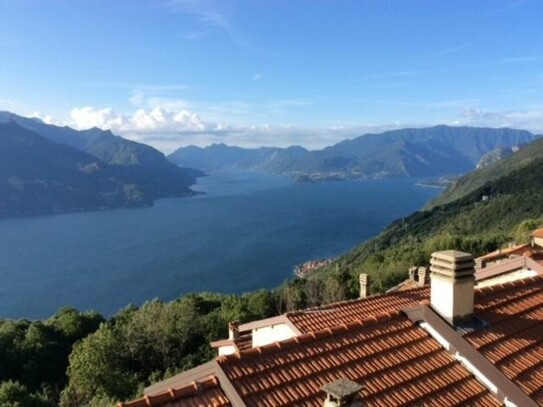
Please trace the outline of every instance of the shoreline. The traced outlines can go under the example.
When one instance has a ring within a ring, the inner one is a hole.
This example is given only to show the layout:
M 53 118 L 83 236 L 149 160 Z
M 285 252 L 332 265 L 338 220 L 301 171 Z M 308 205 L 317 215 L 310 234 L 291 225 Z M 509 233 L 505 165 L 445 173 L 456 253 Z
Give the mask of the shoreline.
M 297 265 L 293 267 L 293 272 L 295 276 L 302 279 L 305 278 L 314 271 L 328 265 L 332 263 L 337 258 L 321 258 L 323 259 L 310 260 L 303 263 Z

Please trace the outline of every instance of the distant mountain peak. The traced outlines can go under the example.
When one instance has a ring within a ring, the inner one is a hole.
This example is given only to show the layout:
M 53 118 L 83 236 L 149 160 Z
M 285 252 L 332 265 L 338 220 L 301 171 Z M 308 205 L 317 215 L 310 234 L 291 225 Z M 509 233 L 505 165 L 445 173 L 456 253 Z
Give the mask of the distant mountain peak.
M 321 150 L 310 151 L 298 146 L 283 148 L 264 147 L 253 149 L 228 146 L 222 143 L 214 144 L 205 148 L 180 148 L 167 158 L 176 164 L 210 171 L 229 169 L 258 170 L 296 176 L 304 176 L 313 179 L 330 179 L 392 177 L 432 177 L 463 173 L 472 170 L 484 154 L 499 146 L 510 146 L 530 142 L 537 137 L 524 130 L 482 128 L 461 126 L 457 127 L 442 124 L 431 127 L 396 129 L 377 134 L 369 133 L 353 139 L 344 140 Z

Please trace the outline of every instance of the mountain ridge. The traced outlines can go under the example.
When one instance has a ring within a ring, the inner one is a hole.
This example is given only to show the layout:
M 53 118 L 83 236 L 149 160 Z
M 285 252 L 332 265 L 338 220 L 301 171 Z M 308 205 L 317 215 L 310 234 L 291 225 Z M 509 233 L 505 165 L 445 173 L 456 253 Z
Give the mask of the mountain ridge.
M 495 181 L 501 177 L 506 176 L 529 165 L 534 161 L 543 156 L 543 139 L 538 139 L 533 142 L 521 148 L 517 151 L 504 158 L 492 162 L 465 175 L 449 185 L 445 191 L 439 196 L 427 204 L 425 208 L 430 209 L 437 206 L 444 205 L 464 197 L 489 182 Z
M 247 149 L 220 144 L 216 144 L 203 148 L 193 146 L 181 148 L 168 156 L 169 160 L 175 164 L 189 166 L 209 171 L 226 169 L 257 170 L 298 177 L 305 177 L 311 180 L 361 178 L 404 177 L 433 177 L 468 172 L 475 167 L 483 155 L 498 147 L 512 147 L 533 141 L 537 136 L 527 131 L 504 128 L 496 129 L 480 127 L 454 127 L 443 125 L 424 128 L 410 128 L 394 130 L 377 134 L 372 132 L 353 139 L 345 140 L 319 150 L 310 151 L 297 146 L 286 148 L 265 147 L 257 149 Z M 228 158 L 221 161 L 221 155 Z
M 36 119 L 29 119 L 6 112 L 0 112 L 0 139 L 2 162 L 0 166 L 0 217 L 24 216 L 126 207 L 150 206 L 158 198 L 184 196 L 196 194 L 189 188 L 203 172 L 191 169 L 181 168 L 167 161 L 163 154 L 148 146 L 123 139 L 108 131 L 93 129 L 80 132 L 71 128 L 48 125 Z

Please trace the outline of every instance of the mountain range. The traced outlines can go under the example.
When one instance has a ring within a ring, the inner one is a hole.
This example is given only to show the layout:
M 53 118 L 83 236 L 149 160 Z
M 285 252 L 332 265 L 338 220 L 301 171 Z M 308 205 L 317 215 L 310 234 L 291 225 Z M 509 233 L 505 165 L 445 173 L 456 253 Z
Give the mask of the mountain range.
M 492 164 L 539 137 L 525 130 L 440 126 L 394 130 L 378 134 L 367 134 L 320 150 L 310 151 L 300 147 L 247 149 L 218 144 L 203 148 L 191 146 L 179 149 L 167 157 L 152 147 L 116 136 L 111 131 L 94 128 L 80 131 L 70 128 L 47 124 L 38 119 L 22 117 L 8 112 L 0 112 L 0 217 L 20 216 L 151 205 L 157 198 L 187 196 L 195 193 L 189 188 L 204 171 L 237 170 L 256 170 L 292 176 L 302 181 L 356 178 L 408 177 L 435 177 L 450 174 L 462 174 L 474 169 L 479 163 L 481 173 L 495 175 Z M 466 184 L 479 186 L 480 182 L 460 180 L 451 187 L 461 192 L 460 186 Z M 522 149 L 512 157 L 523 157 Z
M 191 146 L 178 149 L 167 157 L 173 163 L 206 171 L 229 170 L 256 170 L 295 176 L 302 180 L 344 179 L 349 178 L 416 177 L 432 177 L 450 174 L 462 174 L 474 169 L 483 155 L 499 147 L 510 148 L 523 145 L 534 140 L 537 136 L 525 130 L 466 127 L 455 127 L 440 125 L 427 128 L 411 128 L 388 131 L 380 134 L 368 134 L 349 140 L 345 140 L 321 150 L 309 151 L 301 147 L 244 149 L 220 144 L 216 144 L 203 148 Z
M 149 146 L 127 140 L 96 128 L 80 131 L 67 127 L 60 127 L 46 124 L 38 119 L 25 118 L 8 112 L 0 112 L 0 217 L 18 216 L 142 206 L 151 205 L 156 198 L 186 196 L 194 193 L 189 187 L 202 172 L 177 166 L 167 161 L 163 154 Z

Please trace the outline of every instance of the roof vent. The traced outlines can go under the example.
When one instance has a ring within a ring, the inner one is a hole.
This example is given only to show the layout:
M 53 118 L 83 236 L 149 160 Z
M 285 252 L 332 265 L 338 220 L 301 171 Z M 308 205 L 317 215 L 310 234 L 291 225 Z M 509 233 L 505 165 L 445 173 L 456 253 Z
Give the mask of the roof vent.
M 363 388 L 363 386 L 348 379 L 343 378 L 327 384 L 322 387 L 322 391 L 326 392 L 327 394 L 323 407 L 360 407 L 362 404 L 358 395 Z
M 419 267 L 418 270 L 418 286 L 421 287 L 422 287 L 428 283 L 428 277 L 429 275 L 427 267 Z
M 473 314 L 474 294 L 474 275 L 475 271 L 474 267 L 475 263 L 471 254 L 451 250 L 447 251 L 433 252 L 431 260 L 431 306 L 443 318 L 451 324 L 456 325 L 468 322 L 472 319 Z
M 239 328 L 240 322 L 238 321 L 233 321 L 228 324 L 229 334 L 229 339 L 231 340 L 235 340 L 239 338 Z
M 359 275 L 360 291 L 359 299 L 360 298 L 365 298 L 369 296 L 370 294 L 370 279 L 369 275 L 363 273 Z

